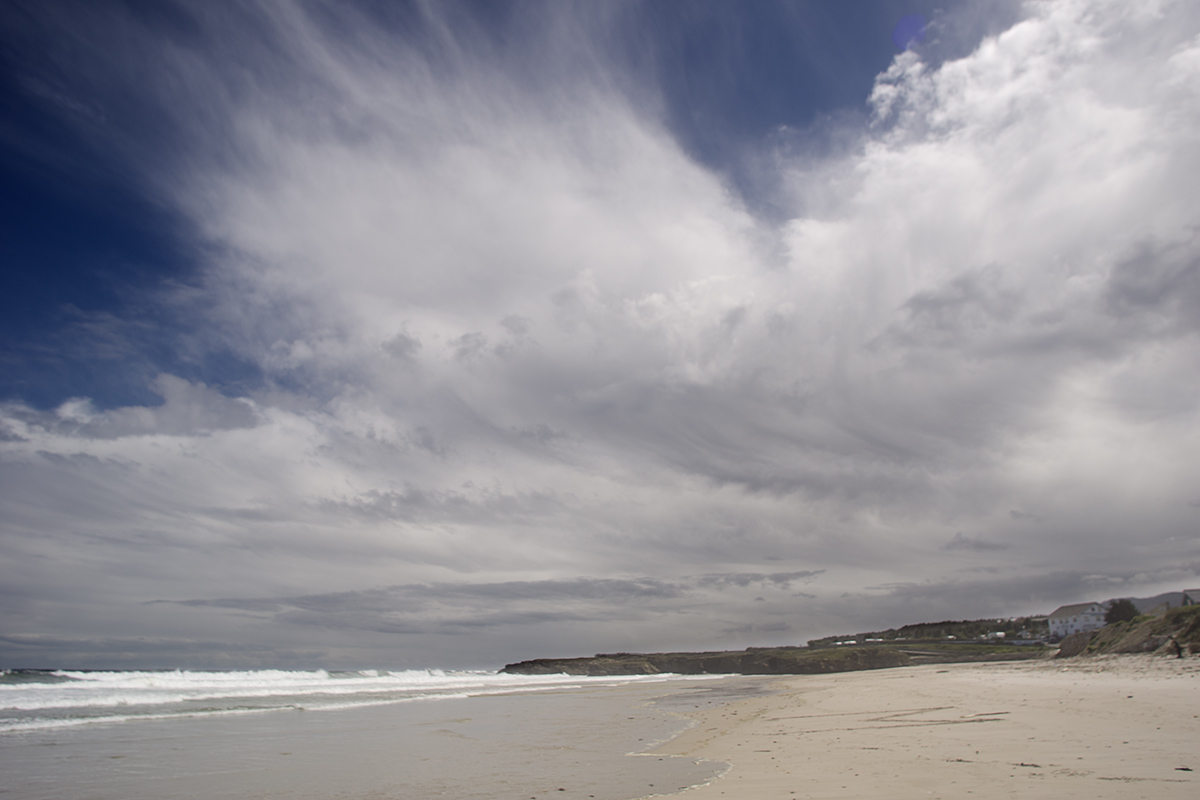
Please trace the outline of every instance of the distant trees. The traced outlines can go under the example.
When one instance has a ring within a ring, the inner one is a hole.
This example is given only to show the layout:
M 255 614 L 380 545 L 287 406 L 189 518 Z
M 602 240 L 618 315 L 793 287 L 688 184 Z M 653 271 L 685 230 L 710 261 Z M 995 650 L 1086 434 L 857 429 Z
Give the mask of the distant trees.
M 921 641 L 953 639 L 958 641 L 982 639 L 992 634 L 1003 633 L 1005 639 L 1035 639 L 1048 637 L 1048 625 L 1045 617 L 1022 617 L 1018 618 L 991 618 L 975 620 L 946 620 L 938 622 L 910 624 L 888 630 L 853 634 L 842 634 L 807 641 L 809 647 L 831 647 L 841 642 L 855 640 L 861 643 L 880 640 L 887 642 L 898 640 Z
M 1137 608 L 1131 600 L 1127 599 L 1118 599 L 1113 602 L 1106 613 L 1105 618 L 1105 623 L 1108 624 L 1130 620 L 1137 616 L 1139 612 Z

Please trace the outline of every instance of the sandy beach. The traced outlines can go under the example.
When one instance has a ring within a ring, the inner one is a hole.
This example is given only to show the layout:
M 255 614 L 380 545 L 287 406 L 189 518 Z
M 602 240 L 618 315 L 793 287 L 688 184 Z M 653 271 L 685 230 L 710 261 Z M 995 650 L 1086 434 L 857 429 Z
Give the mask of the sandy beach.
M 1008 663 L 935 665 L 773 680 L 776 693 L 691 713 L 697 724 L 656 752 L 726 762 L 732 765 L 719 780 L 680 793 L 686 800 L 821 798 L 1139 798 L 1200 798 L 1200 660 L 1111 655 L 1103 658 Z

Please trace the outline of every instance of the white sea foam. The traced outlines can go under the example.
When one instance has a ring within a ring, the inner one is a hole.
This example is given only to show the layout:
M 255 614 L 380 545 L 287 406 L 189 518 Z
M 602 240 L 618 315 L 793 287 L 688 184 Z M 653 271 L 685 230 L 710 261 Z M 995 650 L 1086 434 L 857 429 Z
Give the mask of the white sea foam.
M 586 677 L 563 675 L 515 675 L 485 671 L 404 670 L 394 671 L 372 669 L 348 672 L 264 670 L 248 671 L 102 671 L 6 672 L 0 679 L 0 733 L 97 723 L 292 710 L 320 710 L 516 692 L 532 692 L 661 680 L 671 676 Z

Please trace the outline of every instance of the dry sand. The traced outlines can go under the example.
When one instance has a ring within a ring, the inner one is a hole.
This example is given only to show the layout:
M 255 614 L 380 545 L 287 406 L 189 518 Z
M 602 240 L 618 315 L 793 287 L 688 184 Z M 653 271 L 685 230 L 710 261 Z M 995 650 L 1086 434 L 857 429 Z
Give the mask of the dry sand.
M 691 715 L 697 724 L 656 752 L 731 763 L 729 770 L 713 783 L 682 792 L 681 800 L 828 798 L 1147 798 L 1200 798 L 1200 660 L 1137 656 L 1114 656 L 1091 659 L 927 666 L 777 679 L 777 694 L 747 699 Z

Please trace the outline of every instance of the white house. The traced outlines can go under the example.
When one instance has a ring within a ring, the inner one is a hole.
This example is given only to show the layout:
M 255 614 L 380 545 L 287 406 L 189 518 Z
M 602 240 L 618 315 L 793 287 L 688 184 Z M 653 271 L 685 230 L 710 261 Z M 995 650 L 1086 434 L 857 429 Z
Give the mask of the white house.
M 1077 632 L 1097 630 L 1105 626 L 1104 618 L 1107 610 L 1104 605 L 1100 603 L 1090 602 L 1063 606 L 1054 611 L 1048 618 L 1050 638 L 1056 640 Z

